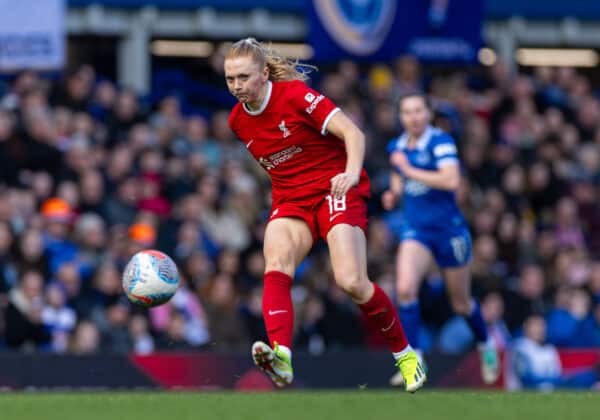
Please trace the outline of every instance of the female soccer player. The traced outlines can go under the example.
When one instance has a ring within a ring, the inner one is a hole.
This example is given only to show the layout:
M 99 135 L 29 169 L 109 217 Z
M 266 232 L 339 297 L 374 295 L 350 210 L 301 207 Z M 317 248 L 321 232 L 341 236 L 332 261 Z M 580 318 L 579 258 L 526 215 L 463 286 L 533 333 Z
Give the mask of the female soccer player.
M 369 280 L 366 270 L 365 228 L 367 223 L 366 202 L 370 193 L 369 180 L 363 168 L 365 141 L 364 135 L 339 108 L 328 99 L 305 84 L 306 74 L 298 70 L 298 63 L 280 56 L 254 39 L 248 38 L 235 43 L 226 55 L 224 66 L 228 90 L 240 101 L 232 110 L 229 121 L 232 130 L 269 174 L 272 182 L 272 207 L 264 238 L 265 273 L 262 310 L 270 343 L 256 342 L 252 347 L 252 356 L 256 365 L 266 372 L 277 386 L 289 385 L 293 379 L 291 356 L 293 313 L 291 294 L 292 278 L 298 266 L 319 238 L 327 240 L 336 283 L 356 302 L 364 314 L 376 324 L 389 344 L 408 391 L 413 392 L 422 386 L 426 378 L 417 356 L 406 340 L 399 318 L 389 298 L 378 286 Z
M 399 314 L 411 345 L 418 349 L 418 333 L 420 325 L 420 310 L 417 298 L 421 281 L 435 260 L 442 272 L 453 310 L 464 317 L 477 340 L 481 358 L 482 377 L 487 384 L 497 381 L 499 371 L 499 363 L 495 347 L 488 338 L 486 326 L 477 303 L 471 298 L 469 264 L 471 257 L 471 239 L 468 227 L 455 201 L 455 194 L 460 182 L 460 166 L 454 141 L 449 135 L 430 125 L 432 114 L 426 98 L 423 94 L 409 94 L 401 98 L 399 104 L 400 118 L 406 132 L 389 144 L 390 161 L 395 171 L 391 173 L 390 189 L 382 195 L 383 207 L 390 211 L 402 194 L 403 202 L 401 241 L 397 255 L 397 289 L 399 305 Z M 391 381 L 398 383 L 403 378 L 396 376 Z

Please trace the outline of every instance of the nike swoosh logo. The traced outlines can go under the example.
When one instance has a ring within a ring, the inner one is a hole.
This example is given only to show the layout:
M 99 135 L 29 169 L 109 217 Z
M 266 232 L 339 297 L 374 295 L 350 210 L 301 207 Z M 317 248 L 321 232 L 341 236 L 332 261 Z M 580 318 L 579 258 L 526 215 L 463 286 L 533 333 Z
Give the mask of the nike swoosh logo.
M 269 310 L 268 313 L 270 316 L 282 313 L 286 313 L 289 311 L 285 310 L 274 310 L 276 311 Z
M 246 148 L 249 148 L 250 146 L 254 141 L 255 140 L 251 140 L 246 144 Z
M 382 332 L 386 332 L 391 329 L 395 322 L 395 318 L 393 318 L 391 324 L 386 328 L 382 328 L 381 330 Z
M 344 213 L 338 213 L 334 214 L 334 215 L 330 217 L 330 222 L 334 220 L 337 217 L 342 215 Z

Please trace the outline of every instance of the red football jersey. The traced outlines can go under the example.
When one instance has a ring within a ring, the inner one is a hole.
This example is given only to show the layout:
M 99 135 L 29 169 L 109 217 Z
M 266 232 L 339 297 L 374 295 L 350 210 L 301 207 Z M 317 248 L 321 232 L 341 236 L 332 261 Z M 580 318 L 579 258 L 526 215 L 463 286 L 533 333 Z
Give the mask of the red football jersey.
M 302 199 L 320 194 L 327 194 L 331 189 L 331 178 L 345 171 L 346 153 L 344 141 L 326 131 L 330 120 L 340 109 L 329 99 L 309 87 L 301 81 L 269 82 L 266 96 L 260 108 L 251 112 L 243 103 L 238 103 L 233 109 L 229 118 L 229 125 L 238 138 L 243 142 L 254 157 L 271 176 L 273 202 Z M 364 196 L 369 196 L 368 178 L 363 168 L 359 188 Z

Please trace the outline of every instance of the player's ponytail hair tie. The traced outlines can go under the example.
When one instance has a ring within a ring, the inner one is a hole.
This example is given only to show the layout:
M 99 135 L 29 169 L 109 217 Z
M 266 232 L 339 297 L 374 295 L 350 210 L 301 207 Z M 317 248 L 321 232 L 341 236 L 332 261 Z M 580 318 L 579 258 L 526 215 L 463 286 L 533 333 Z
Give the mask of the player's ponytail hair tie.
M 236 42 L 232 45 L 227 53 L 225 59 L 244 56 L 251 56 L 261 67 L 266 66 L 269 68 L 269 79 L 272 81 L 297 80 L 305 81 L 309 79 L 309 73 L 316 70 L 316 67 L 308 64 L 301 63 L 298 58 L 294 59 L 287 57 L 273 49 L 272 45 L 266 45 L 258 41 L 254 38 L 249 37 Z

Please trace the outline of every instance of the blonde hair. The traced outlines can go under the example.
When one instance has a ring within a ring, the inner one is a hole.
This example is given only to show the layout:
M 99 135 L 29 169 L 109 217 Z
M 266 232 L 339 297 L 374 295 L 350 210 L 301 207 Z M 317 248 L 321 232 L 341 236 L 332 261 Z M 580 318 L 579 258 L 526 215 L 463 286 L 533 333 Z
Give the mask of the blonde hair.
M 225 59 L 248 56 L 252 57 L 255 62 L 258 63 L 261 69 L 267 66 L 269 70 L 269 80 L 274 81 L 283 81 L 298 80 L 305 81 L 309 79 L 308 73 L 317 69 L 316 67 L 308 64 L 302 63 L 297 59 L 288 58 L 274 50 L 271 45 L 266 45 L 258 41 L 254 38 L 246 38 L 234 43 L 226 53 Z

